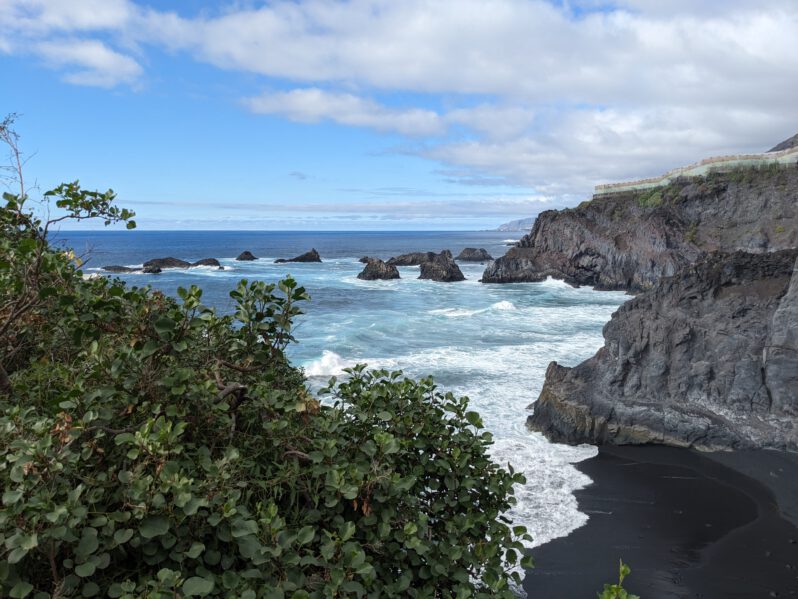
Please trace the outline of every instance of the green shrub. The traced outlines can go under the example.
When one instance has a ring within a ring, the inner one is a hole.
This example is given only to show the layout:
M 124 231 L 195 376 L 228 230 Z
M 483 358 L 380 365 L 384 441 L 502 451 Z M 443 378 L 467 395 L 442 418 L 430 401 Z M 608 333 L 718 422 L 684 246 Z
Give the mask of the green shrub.
M 234 315 L 220 315 L 202 304 L 199 288 L 179 289 L 179 301 L 149 289 L 128 288 L 120 280 L 84 279 L 73 257 L 47 245 L 46 226 L 25 210 L 26 197 L 7 194 L 0 212 L 0 477 L 3 507 L 0 520 L 0 595 L 11 597 L 191 597 L 511 597 L 510 582 L 521 582 L 512 567 L 531 564 L 523 555 L 524 527 L 511 527 L 503 514 L 514 503 L 513 486 L 524 478 L 491 462 L 487 452 L 493 440 L 466 399 L 439 392 L 430 378 L 415 382 L 393 372 L 352 369 L 346 382 L 330 385 L 331 405 L 322 405 L 307 392 L 301 372 L 289 365 L 283 350 L 292 340 L 292 323 L 308 294 L 290 278 L 275 284 L 241 281 L 231 295 L 236 307 Z M 86 192 L 74 183 L 51 193 L 68 215 L 91 215 L 113 222 L 133 217 L 111 206 L 113 193 Z
M 637 199 L 638 205 L 642 208 L 653 208 L 659 206 L 663 203 L 662 193 L 661 189 L 654 189 L 643 193 Z

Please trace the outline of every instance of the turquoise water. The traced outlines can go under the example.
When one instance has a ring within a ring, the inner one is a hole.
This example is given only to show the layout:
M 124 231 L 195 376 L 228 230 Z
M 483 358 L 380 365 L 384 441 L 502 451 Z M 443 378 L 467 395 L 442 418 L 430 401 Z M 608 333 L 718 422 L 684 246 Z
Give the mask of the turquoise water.
M 494 458 L 526 473 L 528 484 L 517 490 L 518 504 L 511 515 L 516 523 L 527 525 L 538 545 L 564 535 L 585 523 L 588 516 L 579 512 L 572 492 L 591 482 L 571 465 L 596 454 L 593 446 L 570 447 L 548 443 L 541 435 L 526 430 L 527 406 L 538 397 L 548 363 L 553 360 L 570 367 L 591 356 L 603 343 L 601 331 L 613 311 L 627 298 L 624 294 L 572 288 L 558 281 L 505 285 L 485 285 L 478 282 L 485 265 L 459 263 L 468 280 L 454 284 L 418 280 L 418 267 L 400 268 L 401 280 L 365 282 L 355 278 L 363 265 L 356 260 L 364 255 L 386 258 L 403 252 L 449 249 L 456 255 L 464 247 L 485 247 L 495 258 L 506 251 L 511 234 L 494 232 L 430 233 L 115 232 L 111 233 L 61 233 L 65 243 L 90 256 L 87 273 L 104 264 L 138 265 L 148 258 L 171 256 L 192 260 L 216 256 L 226 269 L 197 268 L 165 271 L 159 275 L 123 275 L 131 285 L 149 284 L 172 294 L 178 286 L 197 284 L 205 290 L 204 301 L 224 311 L 232 306 L 227 294 L 240 278 L 274 281 L 290 273 L 309 291 L 311 298 L 294 331 L 299 342 L 288 350 L 293 362 L 304 368 L 312 387 L 318 388 L 347 367 L 363 361 L 374 367 L 401 369 L 411 376 L 433 375 L 441 388 L 469 396 L 495 438 Z M 322 264 L 273 264 L 274 258 L 295 256 L 315 246 L 323 258 Z M 261 258 L 254 262 L 235 262 L 234 257 L 247 248 Z

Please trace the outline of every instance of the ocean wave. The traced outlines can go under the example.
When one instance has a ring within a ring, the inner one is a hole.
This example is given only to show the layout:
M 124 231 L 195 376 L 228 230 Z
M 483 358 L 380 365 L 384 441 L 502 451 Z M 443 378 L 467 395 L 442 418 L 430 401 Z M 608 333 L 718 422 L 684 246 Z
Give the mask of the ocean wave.
M 321 357 L 304 365 L 304 371 L 307 376 L 339 376 L 344 374 L 344 369 L 354 366 L 357 362 L 344 359 L 338 354 L 329 350 L 324 350 Z

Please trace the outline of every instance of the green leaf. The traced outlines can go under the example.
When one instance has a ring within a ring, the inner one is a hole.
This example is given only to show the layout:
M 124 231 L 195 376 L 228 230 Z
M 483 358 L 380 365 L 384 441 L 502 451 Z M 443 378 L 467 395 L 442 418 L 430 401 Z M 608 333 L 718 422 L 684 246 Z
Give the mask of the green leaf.
M 312 541 L 315 535 L 315 528 L 312 526 L 305 526 L 298 532 L 297 537 L 297 543 L 300 545 L 304 545 Z
M 131 539 L 134 534 L 134 530 L 130 529 L 120 529 L 115 532 L 113 537 L 115 542 L 120 545 L 126 543 Z
M 84 578 L 91 576 L 95 573 L 96 569 L 96 564 L 92 561 L 88 561 L 76 566 L 74 570 L 77 575 Z
M 356 525 L 350 521 L 346 521 L 340 530 L 340 537 L 342 541 L 346 541 L 350 539 L 354 534 L 356 530 Z
M 191 546 L 186 552 L 185 555 L 191 559 L 195 559 L 201 555 L 205 548 L 204 544 L 200 542 L 194 542 Z
M 22 498 L 23 494 L 22 490 L 16 489 L 18 490 L 6 491 L 2 497 L 2 501 L 4 505 L 11 505 L 15 503 Z
M 15 584 L 15 586 L 10 590 L 9 597 L 16 599 L 21 599 L 27 596 L 35 588 L 31 584 L 25 581 L 20 581 Z
M 169 521 L 165 517 L 159 516 L 151 516 L 143 519 L 139 527 L 139 534 L 143 537 L 148 539 L 157 537 L 165 534 L 169 531 L 170 527 Z
M 203 578 L 194 576 L 189 578 L 183 583 L 182 588 L 183 591 L 186 596 L 205 596 L 211 593 L 215 586 L 213 581 Z

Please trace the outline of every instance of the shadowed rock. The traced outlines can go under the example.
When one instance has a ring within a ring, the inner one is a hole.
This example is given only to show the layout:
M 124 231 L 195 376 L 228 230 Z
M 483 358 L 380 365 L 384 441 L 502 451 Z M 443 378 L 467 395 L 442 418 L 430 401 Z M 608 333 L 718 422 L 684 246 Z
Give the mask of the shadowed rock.
M 767 169 L 740 169 L 736 171 L 711 173 L 705 177 L 678 180 L 657 190 L 623 192 L 585 202 L 576 208 L 541 212 L 531 232 L 485 269 L 481 281 L 487 283 L 530 282 L 541 281 L 550 276 L 574 285 L 587 285 L 595 288 L 638 292 L 651 288 L 660 278 L 670 276 L 714 251 L 762 253 L 798 246 L 798 168 L 784 167 L 774 171 Z
M 368 264 L 368 262 L 375 258 L 372 258 L 368 256 L 363 256 L 357 261 L 364 264 Z
M 119 265 L 109 265 L 101 267 L 105 271 L 115 273 L 126 273 L 137 272 L 139 269 L 127 267 Z
M 552 362 L 547 369 L 545 383 L 527 424 L 554 441 L 573 443 L 645 444 L 654 443 L 708 449 L 754 447 L 798 448 L 798 333 L 798 249 L 762 254 L 739 252 L 731 254 L 717 253 L 662 280 L 650 290 L 623 304 L 604 328 L 605 345 L 595 356 L 571 369 Z
M 466 280 L 460 269 L 453 259 L 450 250 L 444 250 L 440 254 L 434 255 L 432 259 L 420 264 L 420 274 L 419 279 L 428 279 L 440 282 L 453 282 Z
M 158 274 L 162 272 L 161 268 L 157 266 L 152 265 L 147 267 L 143 268 L 141 272 L 145 274 Z
M 390 258 L 387 262 L 387 264 L 397 266 L 416 266 L 434 259 L 436 255 L 434 252 L 412 252 L 414 253 L 403 254 L 399 256 Z
M 235 259 L 238 261 L 252 261 L 257 260 L 257 257 L 254 255 L 249 251 L 244 251 Z
M 280 258 L 280 259 L 275 260 L 275 263 L 300 262 L 322 262 L 319 253 L 315 249 L 311 249 L 310 251 L 300 255 L 293 258 L 285 259 Z
M 357 276 L 358 279 L 367 280 L 382 280 L 399 279 L 400 275 L 396 266 L 387 264 L 383 260 L 375 258 L 369 258 L 364 269 Z
M 483 262 L 492 261 L 493 257 L 483 248 L 464 248 L 456 258 L 456 260 L 461 261 Z
M 191 267 L 204 266 L 210 266 L 215 267 L 222 268 L 218 260 L 214 258 L 205 258 L 207 259 L 202 259 L 195 262 L 191 264 Z
M 191 266 L 190 262 L 171 257 L 164 258 L 161 258 L 149 260 L 144 263 L 142 268 L 146 269 L 152 267 L 156 267 L 161 269 L 170 268 L 187 268 Z

